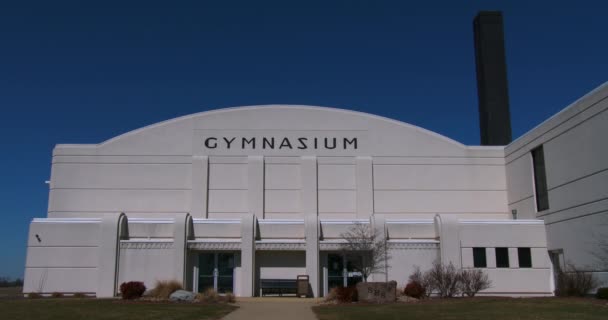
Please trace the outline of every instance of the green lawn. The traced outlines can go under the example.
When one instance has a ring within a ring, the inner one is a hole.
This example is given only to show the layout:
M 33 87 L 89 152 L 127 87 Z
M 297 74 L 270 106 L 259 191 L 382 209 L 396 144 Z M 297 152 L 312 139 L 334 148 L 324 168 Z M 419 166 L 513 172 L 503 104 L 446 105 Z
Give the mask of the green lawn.
M 20 287 L 3 287 L 1 288 L 0 289 L 0 298 L 11 298 L 22 297 L 22 288 Z
M 507 319 L 512 320 L 574 320 L 578 319 L 593 320 L 608 320 L 608 305 L 592 299 L 536 298 L 522 299 L 494 298 L 482 298 L 466 299 L 459 299 L 427 301 L 416 303 L 403 304 L 371 305 L 367 304 L 333 305 L 318 306 L 313 308 L 320 320 L 337 320 L 341 319 L 358 320 L 368 320 L 377 319 L 390 320 L 394 319 L 421 320 L 478 320 L 482 319 L 501 320 Z
M 119 300 L 93 299 L 77 299 L 71 298 L 55 299 L 45 298 L 43 299 L 6 299 L 0 300 L 0 319 L 7 320 L 18 319 L 23 320 L 34 319 L 38 320 L 51 319 L 60 319 L 64 320 L 79 319 L 95 320 L 108 319 L 135 320 L 143 319 L 150 320 L 161 319 L 166 320 L 197 319 L 218 319 L 233 311 L 236 307 L 224 304 L 213 305 L 177 303 L 126 303 Z

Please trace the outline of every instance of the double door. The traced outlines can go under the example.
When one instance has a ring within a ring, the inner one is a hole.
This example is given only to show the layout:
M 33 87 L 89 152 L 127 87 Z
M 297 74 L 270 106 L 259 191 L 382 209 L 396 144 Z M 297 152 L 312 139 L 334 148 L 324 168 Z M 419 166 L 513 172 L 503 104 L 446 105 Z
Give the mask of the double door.
M 362 274 L 357 268 L 360 263 L 359 259 L 362 259 L 362 256 L 348 256 L 343 254 L 331 253 L 328 256 L 328 260 L 327 288 L 330 289 L 336 287 L 347 287 L 356 285 L 359 282 L 363 281 Z
M 201 253 L 199 256 L 199 274 L 198 291 L 203 292 L 210 288 L 220 293 L 234 292 L 234 273 L 235 255 L 232 253 Z

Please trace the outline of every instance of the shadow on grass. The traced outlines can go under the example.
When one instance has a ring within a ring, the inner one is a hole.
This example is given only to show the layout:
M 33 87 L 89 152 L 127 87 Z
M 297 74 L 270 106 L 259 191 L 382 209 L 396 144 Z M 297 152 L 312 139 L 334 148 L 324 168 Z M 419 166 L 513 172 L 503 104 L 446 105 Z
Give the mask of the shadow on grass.
M 78 319 L 97 320 L 121 319 L 138 320 L 147 319 L 151 320 L 162 319 L 181 320 L 200 319 L 218 319 L 235 310 L 237 306 L 223 304 L 174 303 L 132 302 L 126 303 L 119 300 L 109 299 L 97 299 L 87 298 L 83 299 L 67 298 L 56 299 L 48 298 L 38 299 L 0 300 L 0 318 L 4 320 L 20 319 L 24 320 L 33 319 L 41 320 L 52 319 L 74 320 Z
M 312 308 L 320 320 L 336 320 L 340 319 L 359 320 L 381 319 L 386 320 L 397 319 L 420 320 L 476 320 L 481 319 L 504 320 L 511 319 L 526 320 L 573 320 L 578 319 L 593 320 L 608 319 L 608 305 L 599 300 L 574 298 L 572 299 L 560 298 L 487 298 L 475 298 L 433 299 L 416 303 L 398 303 L 381 305 L 365 304 L 331 305 L 319 306 Z

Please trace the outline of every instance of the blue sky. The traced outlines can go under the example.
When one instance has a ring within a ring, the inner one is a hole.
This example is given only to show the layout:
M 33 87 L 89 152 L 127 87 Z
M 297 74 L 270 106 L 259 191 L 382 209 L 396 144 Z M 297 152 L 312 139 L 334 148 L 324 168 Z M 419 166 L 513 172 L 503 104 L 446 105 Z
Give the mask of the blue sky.
M 181 115 L 230 106 L 265 104 L 304 104 L 344 108 L 373 113 L 421 126 L 466 144 L 479 144 L 479 134 L 472 26 L 472 20 L 478 10 L 503 10 L 504 17 L 513 136 L 518 137 L 608 79 L 608 53 L 606 7 L 601 1 L 306 1 L 176 1 L 172 2 L 50 1 L 5 1 L 0 4 L 0 146 L 3 154 L 0 160 L 0 253 L 4 259 L 0 267 L 0 276 L 22 277 L 28 227 L 32 217 L 45 217 L 49 190 L 44 181 L 49 179 L 52 147 L 58 143 L 97 143 L 133 129 Z

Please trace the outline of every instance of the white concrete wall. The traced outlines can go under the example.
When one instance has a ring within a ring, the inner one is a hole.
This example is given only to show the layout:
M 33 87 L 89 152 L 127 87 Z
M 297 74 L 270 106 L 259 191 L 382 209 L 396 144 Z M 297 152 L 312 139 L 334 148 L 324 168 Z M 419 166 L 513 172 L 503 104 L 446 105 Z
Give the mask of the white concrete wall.
M 461 244 L 461 259 L 463 268 L 474 268 L 473 259 L 473 248 L 478 247 L 486 248 L 486 258 L 487 268 L 480 268 L 487 273 L 492 283 L 492 287 L 479 293 L 486 295 L 532 296 L 545 295 L 553 295 L 553 289 L 551 283 L 553 275 L 547 249 L 545 227 L 541 220 L 470 221 L 461 220 L 459 226 L 459 236 Z M 496 268 L 495 247 L 508 248 L 509 252 L 509 268 Z M 532 268 L 520 268 L 517 253 L 517 248 L 531 248 Z
M 99 244 L 101 240 L 101 220 L 94 221 L 90 219 L 77 219 L 58 221 L 51 219 L 39 219 L 30 224 L 23 290 L 24 293 L 35 292 L 49 294 L 53 292 L 72 293 L 78 292 L 92 294 L 96 293 L 97 289 L 99 254 Z
M 181 279 L 175 279 L 171 271 L 173 267 L 172 251 L 171 242 L 165 246 L 146 246 L 145 244 L 138 247 L 126 248 L 120 248 L 118 284 L 131 281 L 143 281 L 147 289 L 151 289 L 155 287 L 157 281 L 174 280 L 181 282 Z
M 603 85 L 580 99 L 562 111 L 538 126 L 506 147 L 506 166 L 509 195 L 509 209 L 515 209 L 520 217 L 537 217 L 544 220 L 547 226 L 548 250 L 563 250 L 565 260 L 581 269 L 598 271 L 598 275 L 607 280 L 608 265 L 600 267 L 591 252 L 597 251 L 597 243 L 599 239 L 608 237 L 608 148 L 606 148 L 606 138 L 608 134 L 608 85 Z M 549 209 L 541 212 L 536 210 L 532 163 L 530 151 L 543 144 L 549 197 Z
M 431 268 L 433 262 L 439 259 L 439 248 L 435 245 L 427 245 L 416 244 L 408 246 L 402 246 L 391 244 L 389 244 L 389 253 L 392 258 L 388 261 L 388 279 L 396 281 L 398 288 L 404 288 L 408 282 L 409 276 L 415 271 L 416 265 L 423 272 Z M 384 281 L 382 275 L 376 275 L 380 279 L 376 280 L 375 275 L 373 281 Z
M 287 157 L 285 158 L 268 158 L 265 164 L 264 179 L 264 204 L 265 218 L 270 219 L 303 219 L 300 195 L 301 189 L 301 182 L 300 161 L 299 157 Z

